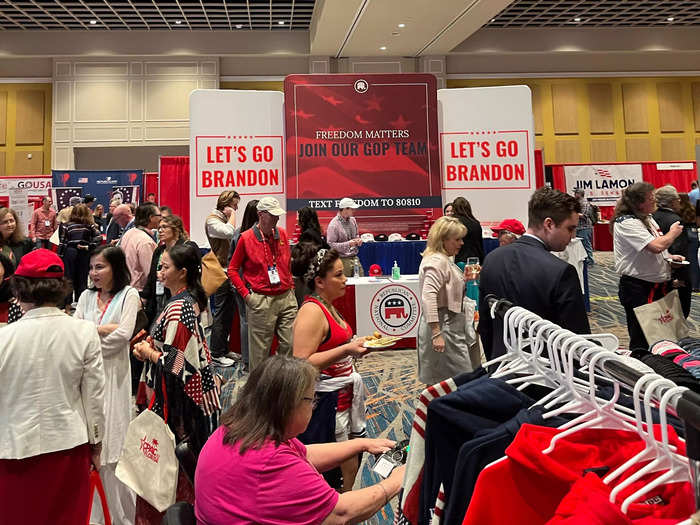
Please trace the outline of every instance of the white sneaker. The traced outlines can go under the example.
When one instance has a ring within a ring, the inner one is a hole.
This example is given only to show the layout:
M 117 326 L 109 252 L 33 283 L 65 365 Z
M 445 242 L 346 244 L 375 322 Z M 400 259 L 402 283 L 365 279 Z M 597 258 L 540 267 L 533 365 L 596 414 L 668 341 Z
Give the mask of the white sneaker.
M 235 361 L 225 356 L 220 356 L 222 357 L 213 357 L 212 359 L 212 363 L 216 366 L 225 368 L 226 367 L 230 367 L 234 365 Z

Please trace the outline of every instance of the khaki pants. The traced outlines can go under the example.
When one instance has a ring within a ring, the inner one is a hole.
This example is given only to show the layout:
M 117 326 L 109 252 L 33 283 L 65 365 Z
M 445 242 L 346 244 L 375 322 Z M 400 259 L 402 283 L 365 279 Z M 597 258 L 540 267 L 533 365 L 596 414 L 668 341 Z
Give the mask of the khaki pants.
M 277 354 L 292 355 L 292 327 L 297 311 L 297 304 L 293 289 L 278 295 L 268 295 L 253 293 L 246 297 L 246 308 L 248 327 L 249 359 L 250 372 L 270 354 L 270 349 L 274 335 L 277 335 L 279 344 Z
M 364 276 L 364 273 L 362 265 L 357 256 L 350 257 L 340 257 L 343 264 L 343 269 L 344 275 L 348 277 L 352 277 L 354 272 L 354 264 L 357 260 L 359 271 L 359 275 L 360 277 Z

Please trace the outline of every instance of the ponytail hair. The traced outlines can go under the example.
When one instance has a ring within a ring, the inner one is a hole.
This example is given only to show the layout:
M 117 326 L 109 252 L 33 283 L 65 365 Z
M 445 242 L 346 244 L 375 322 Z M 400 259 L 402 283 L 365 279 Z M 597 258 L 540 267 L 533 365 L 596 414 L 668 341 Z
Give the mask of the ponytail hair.
M 201 262 L 200 257 L 193 245 L 186 243 L 173 245 L 168 251 L 169 256 L 176 268 L 188 270 L 186 278 L 188 291 L 192 295 L 201 311 L 207 308 L 207 297 L 205 292 L 201 283 Z

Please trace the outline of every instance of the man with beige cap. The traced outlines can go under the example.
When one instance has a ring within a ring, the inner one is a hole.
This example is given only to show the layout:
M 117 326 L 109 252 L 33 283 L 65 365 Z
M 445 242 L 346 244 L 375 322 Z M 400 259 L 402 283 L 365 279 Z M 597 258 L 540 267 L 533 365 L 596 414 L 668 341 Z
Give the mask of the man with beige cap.
M 291 343 L 292 325 L 296 316 L 297 308 L 290 265 L 291 253 L 285 230 L 276 226 L 280 216 L 286 213 L 274 197 L 264 197 L 257 203 L 258 222 L 251 228 L 241 234 L 228 268 L 228 274 L 231 281 L 245 301 L 248 325 L 249 357 L 250 372 L 269 354 L 273 336 L 277 335 L 279 346 L 276 353 L 291 356 Z
M 327 241 L 331 248 L 336 250 L 340 255 L 343 264 L 344 274 L 349 277 L 354 275 L 354 267 L 358 267 L 359 277 L 364 275 L 363 269 L 358 257 L 359 247 L 362 243 L 359 233 L 358 226 L 354 216 L 355 210 L 361 206 L 351 198 L 346 197 L 340 200 L 339 207 L 339 212 L 330 222 L 327 229 Z

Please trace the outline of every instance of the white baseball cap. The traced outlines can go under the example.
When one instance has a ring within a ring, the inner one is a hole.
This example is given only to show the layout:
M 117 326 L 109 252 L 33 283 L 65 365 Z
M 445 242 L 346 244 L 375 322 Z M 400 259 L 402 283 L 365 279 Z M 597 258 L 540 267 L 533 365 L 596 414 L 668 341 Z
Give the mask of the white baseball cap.
M 275 216 L 280 216 L 286 213 L 281 207 L 278 200 L 272 197 L 262 197 L 259 201 L 256 207 L 258 211 L 265 211 Z
M 339 205 L 339 209 L 351 208 L 355 209 L 360 207 L 361 206 L 352 199 L 353 198 L 346 197 L 342 199 L 341 198 Z

